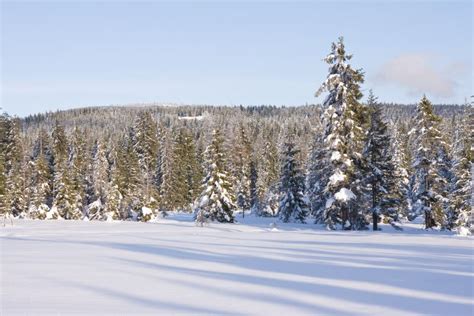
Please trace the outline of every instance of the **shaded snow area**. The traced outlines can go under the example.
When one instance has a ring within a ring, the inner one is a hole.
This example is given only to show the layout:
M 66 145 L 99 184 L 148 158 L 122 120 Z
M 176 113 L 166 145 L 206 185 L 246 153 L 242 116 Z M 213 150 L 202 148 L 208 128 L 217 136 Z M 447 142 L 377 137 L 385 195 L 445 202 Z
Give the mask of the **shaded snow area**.
M 173 214 L 168 218 L 148 223 L 126 222 L 38 221 L 14 220 L 14 226 L 0 227 L 1 253 L 1 289 L 0 302 L 2 315 L 29 314 L 77 314 L 92 315 L 133 314 L 300 315 L 338 314 L 353 315 L 473 315 L 473 238 L 456 236 L 448 233 L 421 230 L 415 224 L 405 225 L 401 233 L 383 224 L 381 232 L 326 231 L 322 226 L 275 223 L 273 218 L 238 217 L 238 224 L 223 224 L 211 223 L 204 227 L 196 227 L 190 215 Z

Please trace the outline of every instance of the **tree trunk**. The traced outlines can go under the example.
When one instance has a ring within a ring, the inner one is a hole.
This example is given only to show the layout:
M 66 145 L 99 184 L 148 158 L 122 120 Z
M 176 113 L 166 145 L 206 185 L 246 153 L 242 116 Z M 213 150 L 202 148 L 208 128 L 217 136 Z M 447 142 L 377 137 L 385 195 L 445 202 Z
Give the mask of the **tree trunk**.
M 378 215 L 376 211 L 374 211 L 372 212 L 373 224 L 373 231 L 377 231 L 378 229 Z

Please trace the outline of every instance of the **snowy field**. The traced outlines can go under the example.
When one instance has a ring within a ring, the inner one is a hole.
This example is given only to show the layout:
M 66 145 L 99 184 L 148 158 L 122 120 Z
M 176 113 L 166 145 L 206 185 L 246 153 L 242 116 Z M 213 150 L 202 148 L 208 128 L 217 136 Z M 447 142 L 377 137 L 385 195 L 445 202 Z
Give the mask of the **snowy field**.
M 300 314 L 395 315 L 429 314 L 434 315 L 473 315 L 473 237 L 458 237 L 448 233 L 423 231 L 412 225 L 399 232 L 383 225 L 383 232 L 329 232 L 316 225 L 290 225 L 278 224 L 278 228 L 270 227 L 271 219 L 239 218 L 240 224 L 212 224 L 207 227 L 196 227 L 188 215 L 173 215 L 154 223 L 119 222 L 43 221 L 15 220 L 14 226 L 0 227 L 1 249 L 1 289 L 0 302 L 2 315 L 29 314 L 141 314 L 296 315 Z

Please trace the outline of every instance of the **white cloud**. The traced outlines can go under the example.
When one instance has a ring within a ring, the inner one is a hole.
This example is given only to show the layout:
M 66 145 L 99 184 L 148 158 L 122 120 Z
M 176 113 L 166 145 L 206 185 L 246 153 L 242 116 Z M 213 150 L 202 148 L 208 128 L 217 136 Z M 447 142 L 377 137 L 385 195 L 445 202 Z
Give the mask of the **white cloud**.
M 406 90 L 409 95 L 418 95 L 425 93 L 433 95 L 437 97 L 454 97 L 457 85 L 457 80 L 459 76 L 464 75 L 469 72 L 469 65 L 462 62 L 454 62 L 443 65 L 439 65 L 439 61 L 434 59 L 433 55 L 425 54 L 402 54 L 386 62 L 379 70 L 374 78 L 375 83 L 396 85 Z M 433 66 L 435 62 L 439 67 Z

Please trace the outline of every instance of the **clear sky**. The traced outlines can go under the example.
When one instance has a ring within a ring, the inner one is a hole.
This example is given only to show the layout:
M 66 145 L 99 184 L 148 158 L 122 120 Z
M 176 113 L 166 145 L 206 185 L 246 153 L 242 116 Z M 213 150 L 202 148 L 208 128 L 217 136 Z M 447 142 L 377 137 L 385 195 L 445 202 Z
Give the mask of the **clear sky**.
M 11 114 L 22 116 L 45 111 L 82 106 L 155 102 L 198 104 L 254 105 L 258 104 L 297 105 L 322 101 L 314 97 L 314 93 L 327 74 L 327 65 L 321 60 L 329 51 L 331 42 L 343 34 L 348 52 L 354 53 L 353 66 L 363 68 L 366 74 L 365 91 L 372 88 L 381 101 L 416 103 L 424 93 L 436 103 L 461 103 L 473 93 L 473 9 L 471 1 L 341 1 L 276 2 L 262 1 L 230 2 L 163 2 L 85 1 L 77 2 L 3 1 L 1 7 L 1 107 Z

